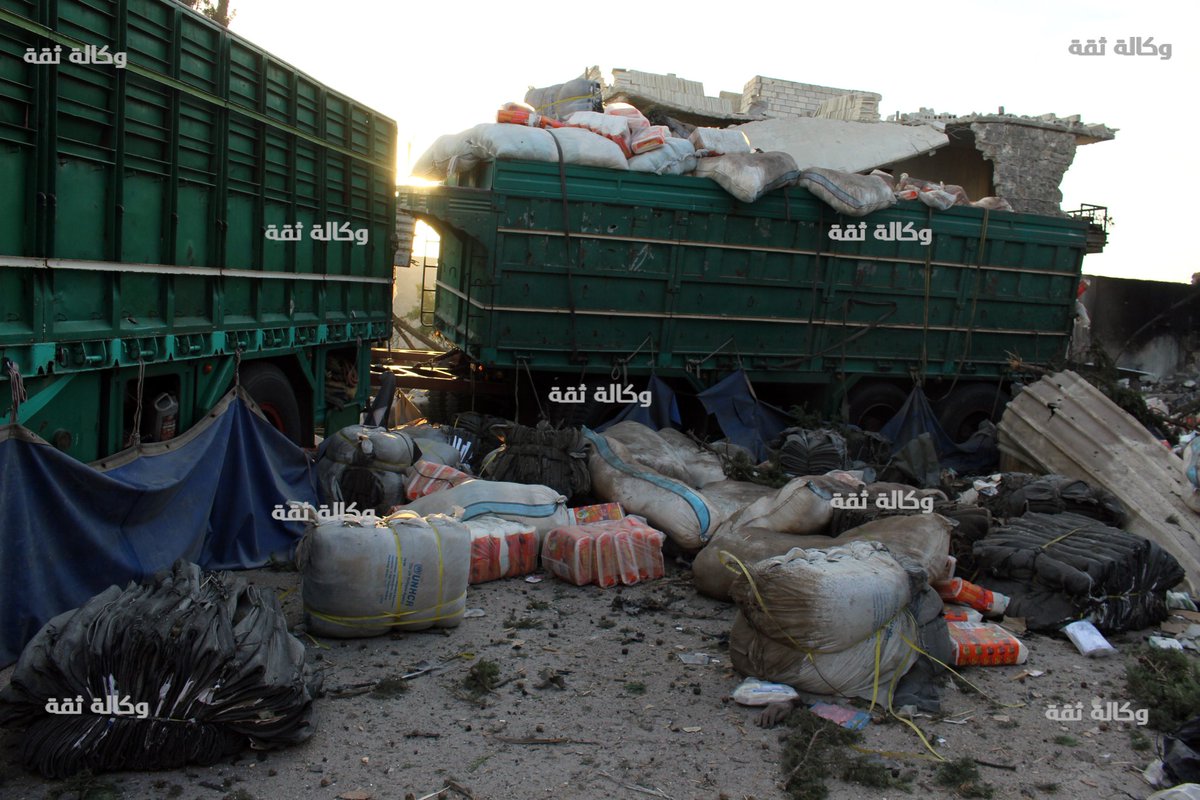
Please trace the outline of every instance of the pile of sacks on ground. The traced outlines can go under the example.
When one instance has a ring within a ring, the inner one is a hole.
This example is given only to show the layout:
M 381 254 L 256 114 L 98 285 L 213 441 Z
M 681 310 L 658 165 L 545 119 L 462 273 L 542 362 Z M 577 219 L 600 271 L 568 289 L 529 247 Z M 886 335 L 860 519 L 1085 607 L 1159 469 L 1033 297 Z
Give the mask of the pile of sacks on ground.
M 375 636 L 390 631 L 457 626 L 465 614 L 468 585 L 545 571 L 577 585 L 629 585 L 663 576 L 663 533 L 613 502 L 570 507 L 567 496 L 586 483 L 572 475 L 572 450 L 580 434 L 549 431 L 534 439 L 543 443 L 536 469 L 560 480 L 567 490 L 545 485 L 478 478 L 472 472 L 507 470 L 514 475 L 528 475 L 530 466 L 521 445 L 530 440 L 513 437 L 509 445 L 469 458 L 469 445 L 450 431 L 420 422 L 392 430 L 361 425 L 346 427 L 324 443 L 317 465 L 321 495 L 338 513 L 330 515 L 307 509 L 308 529 L 297 550 L 308 631 L 318 635 L 348 637 Z
M 665 175 L 691 175 L 710 178 L 738 200 L 750 204 L 774 189 L 800 184 L 841 213 L 858 217 L 893 205 L 899 200 L 918 200 L 940 211 L 960 204 L 1011 212 L 1008 202 L 994 196 L 972 203 L 962 188 L 900 175 L 899 180 L 877 169 L 868 176 L 815 167 L 801 171 L 789 153 L 755 151 L 742 130 L 696 127 L 684 139 L 667 126 L 654 124 L 634 106 L 622 102 L 602 103 L 585 79 L 569 83 L 530 91 L 525 102 L 510 102 L 500 106 L 495 123 L 482 123 L 460 133 L 441 136 L 414 164 L 413 175 L 436 181 L 474 168 L 478 163 L 497 159 L 558 162 Z
M 316 634 L 352 636 L 459 623 L 468 584 L 544 570 L 572 583 L 608 586 L 662 577 L 664 540 L 691 560 L 697 591 L 739 607 L 730 638 L 731 662 L 745 675 L 791 685 L 804 693 L 870 699 L 903 696 L 903 703 L 936 709 L 936 665 L 1020 664 L 1027 658 L 1024 646 L 1010 631 L 982 619 L 1020 612 L 1035 630 L 1056 630 L 1073 619 L 1092 619 L 1103 631 L 1145 626 L 1163 618 L 1165 592 L 1183 577 L 1177 563 L 1146 540 L 1067 513 L 1014 516 L 995 530 L 989 508 L 949 502 L 940 490 L 861 480 L 864 472 L 842 469 L 794 478 L 779 488 L 727 479 L 723 456 L 680 432 L 623 421 L 603 430 L 529 430 L 467 464 L 446 432 L 420 423 L 395 431 L 358 427 L 343 430 L 328 443 L 318 467 L 326 499 L 376 501 L 393 513 L 384 520 L 339 518 L 312 528 L 298 551 L 311 630 Z M 1053 478 L 1023 483 L 1008 503 L 1047 511 L 1110 510 L 1112 499 Z M 822 445 L 800 461 L 813 464 L 813 454 L 846 450 Z M 967 559 L 970 572 L 960 571 L 952 552 Z M 805 432 L 808 445 L 827 443 L 813 432 Z

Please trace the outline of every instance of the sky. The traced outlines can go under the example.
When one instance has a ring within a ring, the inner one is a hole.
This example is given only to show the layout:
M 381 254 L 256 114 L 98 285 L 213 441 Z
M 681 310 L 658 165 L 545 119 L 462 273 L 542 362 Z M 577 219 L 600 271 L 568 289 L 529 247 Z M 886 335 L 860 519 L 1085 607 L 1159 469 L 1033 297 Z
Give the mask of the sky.
M 1061 185 L 1064 210 L 1086 203 L 1107 206 L 1113 222 L 1105 252 L 1085 257 L 1085 273 L 1188 283 L 1200 264 L 1187 233 L 1200 177 L 1194 142 L 1200 121 L 1195 91 L 1200 5 L 1180 0 L 1165 2 L 975 0 L 806 4 L 792 0 L 751 4 L 691 2 L 590 3 L 546 2 L 390 2 L 386 0 L 349 0 L 305 6 L 290 0 L 235 0 L 232 30 L 318 80 L 398 121 L 400 177 L 434 138 L 492 120 L 500 103 L 523 99 L 526 89 L 572 80 L 590 65 L 676 75 L 703 83 L 706 95 L 738 91 L 755 75 L 879 93 L 881 116 L 927 108 L 959 114 L 990 113 L 1081 115 L 1083 121 L 1119 129 L 1114 140 L 1080 147 Z M 1113 54 L 1115 40 L 1135 36 L 1172 45 L 1171 58 Z M 1107 38 L 1105 56 L 1072 56 L 1070 42 Z

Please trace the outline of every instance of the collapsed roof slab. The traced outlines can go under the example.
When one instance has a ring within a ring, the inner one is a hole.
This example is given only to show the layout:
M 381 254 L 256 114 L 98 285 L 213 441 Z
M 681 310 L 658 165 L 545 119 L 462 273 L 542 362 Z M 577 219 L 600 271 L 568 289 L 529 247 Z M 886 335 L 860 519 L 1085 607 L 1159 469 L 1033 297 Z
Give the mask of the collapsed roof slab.
M 882 122 L 858 122 L 816 118 L 791 118 L 758 121 L 737 126 L 748 138 L 752 147 L 767 151 L 783 151 L 792 156 L 800 169 L 820 167 L 852 172 L 860 172 L 913 156 L 930 152 L 946 145 L 949 141 L 947 135 L 928 125 L 905 125 Z

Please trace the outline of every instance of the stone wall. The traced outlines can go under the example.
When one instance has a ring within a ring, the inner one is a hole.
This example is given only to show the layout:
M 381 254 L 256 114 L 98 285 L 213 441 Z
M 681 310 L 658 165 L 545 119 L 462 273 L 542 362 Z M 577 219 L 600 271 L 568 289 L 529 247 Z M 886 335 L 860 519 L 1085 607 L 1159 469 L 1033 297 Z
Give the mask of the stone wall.
M 1071 132 L 1000 122 L 974 122 L 969 126 L 975 135 L 976 148 L 993 164 L 993 182 L 995 193 L 1008 201 L 1016 212 L 1050 215 L 1061 215 L 1062 194 L 1059 187 L 1064 174 L 1073 161 L 1077 140 Z
M 673 74 L 661 75 L 626 69 L 613 69 L 613 84 L 605 91 L 605 96 L 625 95 L 652 98 L 677 107 L 717 116 L 729 116 L 738 111 L 728 99 L 719 97 L 709 97 L 704 94 L 703 85 L 699 82 L 679 78 Z

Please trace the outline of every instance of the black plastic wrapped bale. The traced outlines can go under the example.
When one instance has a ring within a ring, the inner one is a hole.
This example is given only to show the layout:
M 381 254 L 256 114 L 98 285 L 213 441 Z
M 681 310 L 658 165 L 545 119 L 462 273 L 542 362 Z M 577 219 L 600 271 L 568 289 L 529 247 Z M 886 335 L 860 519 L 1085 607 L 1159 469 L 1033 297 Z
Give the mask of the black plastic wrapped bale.
M 1165 592 L 1184 579 L 1184 571 L 1176 559 L 1152 541 L 1081 515 L 1029 513 L 1012 519 L 974 544 L 973 553 L 978 574 L 974 582 L 1010 597 L 1007 616 L 1024 618 L 1030 630 L 1055 630 L 1072 620 L 1087 619 L 1105 634 L 1144 629 L 1167 618 Z
M 996 495 L 991 497 L 980 495 L 980 504 L 986 506 L 997 516 L 1009 518 L 1030 512 L 1043 513 L 1077 513 L 1119 528 L 1126 520 L 1127 516 L 1124 506 L 1117 497 L 1104 489 L 1092 486 L 1084 481 L 1057 474 L 1038 476 L 1022 473 L 1004 473 Z
M 502 441 L 497 432 L 504 430 L 513 423 L 501 417 L 471 411 L 461 413 L 456 416 L 451 427 L 444 428 L 445 435 L 452 441 L 456 437 L 469 446 L 464 463 L 468 464 L 473 472 L 478 473 L 485 456 L 502 445 Z
M 541 426 L 534 428 L 514 424 L 507 432 L 504 439 L 505 445 L 491 465 L 485 468 L 485 477 L 492 480 L 548 486 L 568 498 L 586 494 L 591 488 L 591 477 L 588 468 L 587 454 L 580 431 L 572 428 L 556 429 Z
M 788 428 L 781 432 L 778 459 L 780 466 L 788 476 L 822 475 L 832 470 L 845 469 L 849 464 L 846 440 L 837 432 L 827 429 L 808 430 L 801 428 Z
M 174 769 L 189 764 L 209 764 L 246 748 L 271 749 L 304 741 L 312 735 L 312 700 L 320 685 L 320 674 L 304 666 L 305 646 L 289 633 L 275 593 L 252 586 L 227 572 L 203 573 L 198 566 L 179 561 L 170 573 L 151 583 L 106 589 L 79 608 L 50 619 L 23 651 L 9 685 L 0 694 L 0 725 L 24 732 L 21 757 L 27 766 L 47 777 L 61 778 L 83 771 Z M 77 713 L 50 714 L 46 705 L 52 701 L 80 701 Z M 109 710 L 111 697 L 128 702 Z

